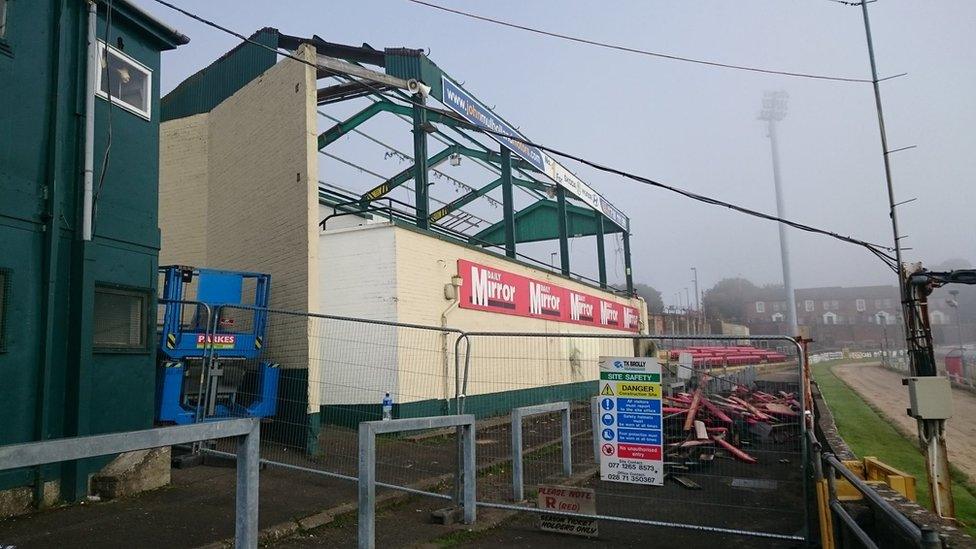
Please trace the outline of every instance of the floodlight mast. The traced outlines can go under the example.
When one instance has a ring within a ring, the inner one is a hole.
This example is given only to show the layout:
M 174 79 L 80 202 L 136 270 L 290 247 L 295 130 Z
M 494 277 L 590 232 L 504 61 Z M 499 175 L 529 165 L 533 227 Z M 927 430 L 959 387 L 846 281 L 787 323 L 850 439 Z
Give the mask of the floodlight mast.
M 767 122 L 767 129 L 770 142 L 777 216 L 785 219 L 785 211 L 781 188 L 778 146 L 776 131 L 776 122 L 782 121 L 785 117 L 787 112 L 788 95 L 786 91 L 765 92 L 762 102 L 762 108 L 759 114 L 758 118 Z M 786 297 L 788 322 L 790 334 L 795 337 L 799 335 L 795 296 L 792 282 L 788 243 L 785 224 L 778 224 L 783 280 Z

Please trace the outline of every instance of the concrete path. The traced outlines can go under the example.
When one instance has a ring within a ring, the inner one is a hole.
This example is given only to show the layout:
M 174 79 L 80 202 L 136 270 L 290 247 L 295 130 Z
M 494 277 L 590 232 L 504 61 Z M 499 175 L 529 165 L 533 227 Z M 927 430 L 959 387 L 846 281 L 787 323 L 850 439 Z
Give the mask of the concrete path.
M 854 389 L 866 400 L 886 415 L 900 431 L 910 434 L 914 437 L 917 430 L 916 421 L 907 415 L 908 399 L 907 388 L 902 385 L 902 374 L 885 369 L 875 363 L 854 363 L 838 365 L 833 368 L 834 373 Z M 953 404 L 953 417 L 947 423 L 947 432 L 949 455 L 953 464 L 968 475 L 971 480 L 976 480 L 976 398 L 976 394 L 966 390 L 954 388 L 952 392 Z

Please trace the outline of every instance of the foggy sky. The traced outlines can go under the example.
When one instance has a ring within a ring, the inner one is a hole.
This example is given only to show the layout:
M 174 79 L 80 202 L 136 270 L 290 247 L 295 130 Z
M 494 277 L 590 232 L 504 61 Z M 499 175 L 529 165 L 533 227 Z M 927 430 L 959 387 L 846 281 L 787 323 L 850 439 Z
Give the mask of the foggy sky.
M 774 214 L 769 143 L 757 115 L 764 90 L 785 90 L 790 94 L 789 113 L 778 129 L 787 217 L 878 243 L 891 244 L 880 143 L 871 84 L 810 80 L 708 67 L 579 45 L 475 21 L 398 0 L 339 1 L 297 0 L 274 2 L 177 0 L 178 4 L 246 34 L 270 25 L 285 33 L 356 45 L 366 42 L 376 48 L 403 46 L 427 49 L 432 60 L 534 141 L 674 185 Z M 965 0 L 932 3 L 903 0 L 880 0 L 869 5 L 880 75 L 909 74 L 881 84 L 890 148 L 919 146 L 891 156 L 896 200 L 919 199 L 899 209 L 907 259 L 936 263 L 953 256 L 976 260 L 973 217 L 976 128 L 976 3 Z M 798 2 L 767 0 L 727 2 L 536 2 L 467 0 L 448 3 L 452 7 L 557 32 L 670 54 L 783 70 L 870 79 L 861 10 L 825 0 Z M 698 268 L 703 290 L 725 276 L 744 276 L 760 284 L 782 281 L 776 224 L 696 202 L 565 161 L 568 166 L 631 217 L 635 280 L 657 286 L 668 304 L 690 284 L 692 265 Z M 838 241 L 789 229 L 795 287 L 896 283 L 892 272 L 866 251 Z M 239 42 L 148 0 L 138 0 L 142 6 L 192 38 L 189 45 L 163 55 L 161 85 L 164 93 Z M 328 149 L 390 176 L 406 166 L 377 146 L 351 136 Z M 361 191 L 380 182 L 320 156 L 320 179 Z M 364 129 L 410 152 L 408 125 L 389 118 L 370 122 Z M 572 269 L 595 277 L 595 244 L 592 238 L 573 242 Z M 474 186 L 486 185 L 494 176 L 468 163 L 443 170 Z M 618 245 L 607 238 L 611 281 L 623 279 Z M 435 179 L 432 195 L 447 201 L 459 196 L 451 184 Z M 501 220 L 501 211 L 482 203 L 471 210 L 493 221 Z M 545 262 L 557 243 L 524 247 Z M 326 112 L 342 117 L 363 106 L 358 103 L 330 107 Z M 330 124 L 320 117 L 320 132 Z

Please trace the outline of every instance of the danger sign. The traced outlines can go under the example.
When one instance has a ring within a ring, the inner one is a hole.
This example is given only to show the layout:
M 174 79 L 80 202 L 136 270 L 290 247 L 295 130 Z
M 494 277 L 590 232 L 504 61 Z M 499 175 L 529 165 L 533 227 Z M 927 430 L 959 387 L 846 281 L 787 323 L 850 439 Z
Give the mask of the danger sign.
M 661 366 L 654 358 L 602 358 L 599 391 L 601 428 L 593 434 L 601 439 L 601 480 L 648 485 L 663 485 L 663 443 L 661 392 Z
M 540 485 L 538 491 L 538 498 L 537 505 L 539 509 L 545 509 L 567 513 L 590 515 L 596 515 L 595 491 L 591 489 L 567 486 L 551 485 Z M 541 530 L 587 537 L 598 537 L 598 528 L 596 519 L 580 518 L 564 515 L 541 514 L 539 524 Z

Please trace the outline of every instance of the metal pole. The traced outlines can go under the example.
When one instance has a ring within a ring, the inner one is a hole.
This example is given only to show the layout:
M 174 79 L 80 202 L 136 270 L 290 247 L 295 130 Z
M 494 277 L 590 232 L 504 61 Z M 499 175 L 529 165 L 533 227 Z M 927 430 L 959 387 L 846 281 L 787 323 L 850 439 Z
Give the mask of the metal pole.
M 628 295 L 633 295 L 634 291 L 634 287 L 632 271 L 632 261 L 630 245 L 630 237 L 629 228 L 623 232 L 623 242 L 624 254 L 625 270 L 626 284 Z
M 375 434 L 366 422 L 359 424 L 358 489 L 358 547 L 366 549 L 372 549 L 375 545 Z
M 415 94 L 412 98 L 414 102 L 413 113 L 414 168 L 416 223 L 418 228 L 426 230 L 429 226 L 429 192 L 428 183 L 427 110 L 424 106 L 425 98 L 420 94 Z
M 791 331 L 790 335 L 795 336 L 799 335 L 794 289 L 792 283 L 788 241 L 785 225 L 781 223 L 778 226 L 783 279 L 786 296 L 788 317 L 787 321 Z M 777 216 L 781 218 L 785 217 L 785 210 L 781 187 L 781 178 L 779 158 L 775 116 L 771 116 L 767 119 L 771 151 L 774 187 L 776 202 Z
M 601 288 L 606 289 L 607 285 L 606 255 L 605 252 L 605 236 L 604 215 L 598 211 L 594 211 L 596 218 L 596 229 L 598 264 L 599 279 Z
M 560 250 L 561 271 L 564 276 L 570 276 L 570 264 L 568 238 L 567 209 L 567 201 L 565 188 L 561 186 L 557 186 L 556 190 L 557 202 L 557 220 Z
M 255 421 L 253 429 L 250 433 L 238 439 L 236 471 L 237 480 L 236 493 L 235 543 L 236 549 L 251 548 L 256 548 L 258 544 L 258 527 L 260 440 L 260 423 Z
M 506 257 L 516 258 L 516 242 L 513 189 L 512 174 L 512 160 L 511 151 L 506 147 L 501 147 L 501 169 L 503 208 L 503 218 Z
M 890 152 L 888 147 L 876 61 L 866 0 L 862 0 L 861 7 L 871 70 L 884 166 L 895 253 L 898 280 L 903 313 L 905 335 L 911 375 L 936 375 L 933 364 L 926 358 L 924 371 L 920 371 L 918 346 L 915 325 L 928 323 L 926 318 L 916 318 L 914 299 L 922 290 L 909 291 L 907 278 L 904 272 L 900 243 L 901 236 L 898 227 L 896 207 L 889 157 Z M 926 456 L 926 467 L 933 510 L 942 517 L 954 517 L 954 512 L 944 426 L 944 420 L 919 420 L 918 425 L 920 444 Z M 928 354 L 931 359 L 931 342 L 928 330 L 922 330 L 928 338 Z M 923 302 L 921 310 L 926 310 Z
M 907 307 L 907 283 L 902 272 L 902 259 L 896 209 L 891 172 L 885 125 L 876 63 L 867 5 L 867 1 L 861 1 L 861 6 L 871 70 L 873 87 L 882 149 L 890 216 L 896 257 L 898 282 L 904 317 L 907 325 L 908 314 Z M 906 341 L 911 349 L 911 336 L 906 330 Z
M 513 494 L 513 500 L 520 503 L 524 498 L 524 486 L 522 465 L 522 417 L 520 409 L 516 409 L 511 412 L 511 447 Z

